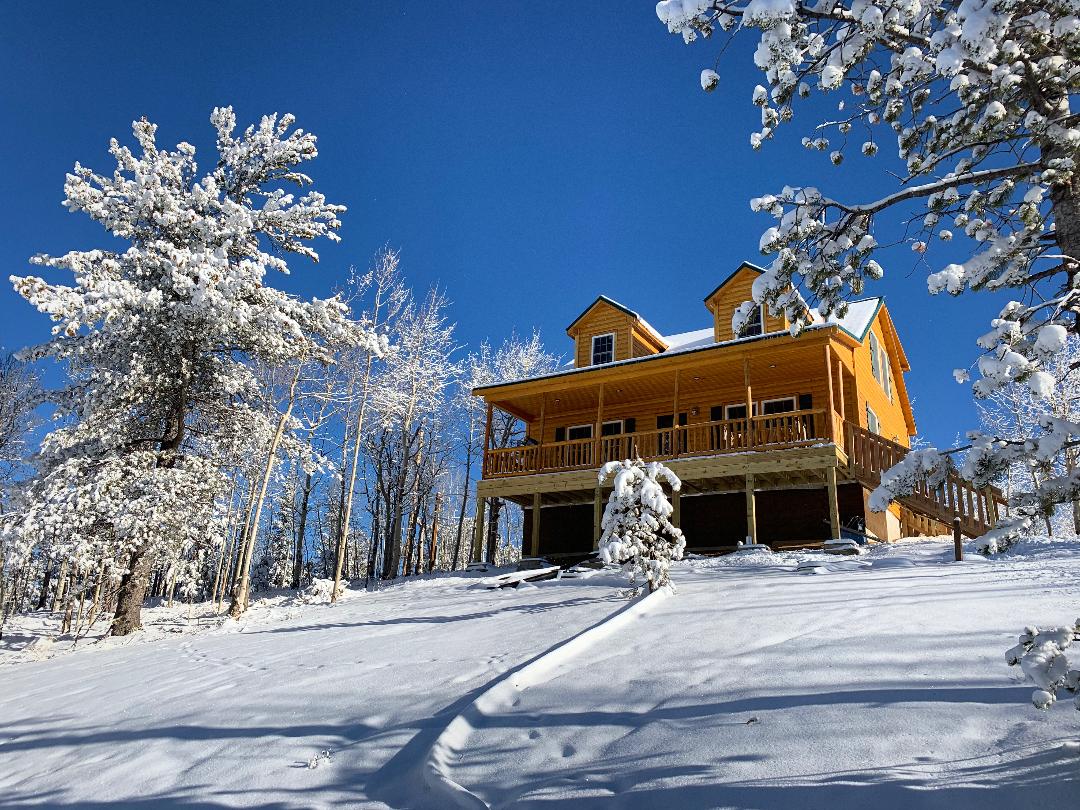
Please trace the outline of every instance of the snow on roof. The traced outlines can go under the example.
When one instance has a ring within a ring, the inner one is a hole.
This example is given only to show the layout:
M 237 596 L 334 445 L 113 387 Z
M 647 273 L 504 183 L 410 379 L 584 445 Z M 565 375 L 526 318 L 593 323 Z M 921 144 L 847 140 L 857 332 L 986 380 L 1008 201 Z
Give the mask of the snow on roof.
M 662 337 L 663 341 L 669 346 L 665 353 L 670 353 L 678 350 L 697 347 L 707 345 L 713 342 L 714 334 L 714 330 L 712 326 L 706 328 Z
M 834 325 L 838 326 L 854 338 L 861 341 L 864 337 L 882 303 L 882 299 L 878 297 L 873 297 L 850 303 L 846 315 L 840 318 L 834 314 L 825 319 L 817 309 L 813 311 L 816 319 L 820 319 L 820 322 L 813 324 L 810 328 L 818 328 L 829 325 Z
M 766 333 L 762 335 L 747 336 L 719 342 L 713 340 L 713 328 L 702 329 L 661 337 L 669 348 L 656 354 L 606 363 L 598 366 L 575 367 L 572 361 L 560 370 L 543 375 L 477 387 L 477 390 L 568 375 L 595 369 L 644 362 L 675 354 L 749 342 L 789 334 L 786 330 Z M 883 302 L 879 296 L 849 303 L 848 312 L 841 318 L 834 314 L 825 319 L 816 308 L 811 310 L 816 321 L 806 327 L 804 331 L 836 326 L 861 343 Z

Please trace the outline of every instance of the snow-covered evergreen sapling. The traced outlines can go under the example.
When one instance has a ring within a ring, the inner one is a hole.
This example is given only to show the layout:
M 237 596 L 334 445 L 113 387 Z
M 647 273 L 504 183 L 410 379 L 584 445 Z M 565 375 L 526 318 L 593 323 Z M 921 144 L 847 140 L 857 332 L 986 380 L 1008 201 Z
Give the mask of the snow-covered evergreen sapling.
M 606 463 L 600 470 L 598 480 L 601 485 L 613 478 L 613 489 L 603 516 L 599 555 L 604 562 L 620 564 L 630 573 L 632 582 L 639 573 L 651 592 L 670 584 L 669 571 L 671 562 L 682 559 L 686 541 L 681 530 L 673 525 L 670 519 L 673 509 L 663 489 L 662 482 L 667 482 L 674 492 L 681 488 L 681 481 L 670 469 L 657 462 L 646 463 L 639 459 Z
M 1080 640 L 1080 618 L 1070 627 L 1066 626 L 1041 630 L 1037 627 L 1027 627 L 1019 637 L 1017 645 L 1006 652 L 1006 661 L 1011 666 L 1019 665 L 1027 677 L 1035 683 L 1038 688 L 1032 692 L 1032 702 L 1038 709 L 1047 709 L 1057 700 L 1059 692 L 1063 691 L 1076 695 L 1076 708 L 1080 711 L 1080 662 L 1075 666 L 1070 662 L 1068 652 L 1074 641 Z

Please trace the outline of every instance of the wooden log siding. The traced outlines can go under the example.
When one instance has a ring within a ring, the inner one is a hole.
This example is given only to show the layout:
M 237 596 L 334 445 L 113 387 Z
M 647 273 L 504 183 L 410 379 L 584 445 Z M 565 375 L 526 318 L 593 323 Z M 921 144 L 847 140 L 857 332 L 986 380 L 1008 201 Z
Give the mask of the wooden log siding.
M 772 450 L 809 445 L 830 440 L 828 435 L 830 419 L 825 409 L 811 409 L 744 419 L 719 420 L 683 426 L 590 438 L 488 450 L 485 455 L 484 471 L 486 479 L 536 473 L 542 470 L 549 472 L 599 467 L 602 463 L 640 456 L 646 460 L 660 460 L 681 457 L 705 456 L 756 450 Z
M 952 470 L 940 486 L 931 489 L 925 482 L 920 484 L 911 495 L 898 499 L 901 508 L 920 514 L 943 525 L 950 525 L 954 517 L 960 517 L 962 532 L 970 537 L 981 535 L 993 526 L 998 504 L 1005 505 L 1005 500 L 999 491 L 991 487 L 980 490 Z M 865 486 L 872 488 L 880 484 L 882 473 L 897 463 L 909 452 L 908 448 L 872 433 L 850 422 L 844 422 L 845 448 L 853 477 Z

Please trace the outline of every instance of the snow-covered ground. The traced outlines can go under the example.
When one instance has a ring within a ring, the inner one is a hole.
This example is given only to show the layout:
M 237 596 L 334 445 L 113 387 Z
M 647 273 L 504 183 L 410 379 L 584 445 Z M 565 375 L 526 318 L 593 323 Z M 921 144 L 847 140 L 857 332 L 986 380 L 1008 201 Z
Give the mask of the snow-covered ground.
M 1066 700 L 1042 714 L 1028 704 L 1031 688 L 1003 659 L 1024 624 L 1061 624 L 1080 615 L 1080 543 L 1030 541 L 1003 560 L 954 563 L 944 542 L 902 543 L 843 560 L 815 554 L 746 554 L 677 564 L 677 595 L 628 605 L 612 576 L 545 582 L 502 591 L 477 589 L 477 578 L 443 577 L 408 583 L 373 594 L 353 593 L 336 607 L 271 600 L 241 624 L 161 619 L 186 633 L 155 631 L 136 643 L 82 643 L 73 651 L 54 646 L 51 660 L 28 661 L 23 634 L 0 657 L 21 661 L 0 671 L 0 807 L 402 807 L 491 806 L 841 808 L 1073 806 L 1080 791 L 1080 754 L 1061 743 L 1080 737 L 1080 716 Z M 798 563 L 827 560 L 829 567 L 796 573 Z

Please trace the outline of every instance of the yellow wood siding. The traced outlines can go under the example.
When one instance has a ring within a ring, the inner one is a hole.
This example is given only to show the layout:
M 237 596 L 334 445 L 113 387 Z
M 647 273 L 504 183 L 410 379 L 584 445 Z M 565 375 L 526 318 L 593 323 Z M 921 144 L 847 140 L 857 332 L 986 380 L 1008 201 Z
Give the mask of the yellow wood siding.
M 608 305 L 601 303 L 596 306 L 574 326 L 575 348 L 575 366 L 584 367 L 591 365 L 592 336 L 615 333 L 615 360 L 624 360 L 631 357 L 631 333 L 632 317 Z
M 714 314 L 714 336 L 717 341 L 727 341 L 736 337 L 731 328 L 731 321 L 736 309 L 744 302 L 752 299 L 751 289 L 754 281 L 761 273 L 745 266 L 708 300 L 708 305 Z M 766 311 L 764 322 L 765 333 L 785 330 L 789 327 L 785 319 L 772 316 Z
M 657 347 L 655 336 L 647 334 L 644 330 L 640 330 L 634 325 L 631 330 L 631 358 L 650 356 L 658 353 L 663 350 Z
M 884 349 L 889 356 L 892 397 L 891 402 L 880 382 L 874 377 L 871 361 L 870 338 L 868 334 L 862 343 L 853 350 L 853 365 L 856 383 L 855 401 L 849 399 L 847 419 L 869 429 L 866 410 L 868 404 L 878 418 L 880 426 L 880 434 L 886 438 L 906 446 L 910 445 L 907 422 L 905 420 L 896 379 L 902 373 L 895 357 L 889 352 L 882 324 L 880 311 L 870 327 L 878 342 L 879 350 Z M 850 412 L 853 405 L 857 413 Z

